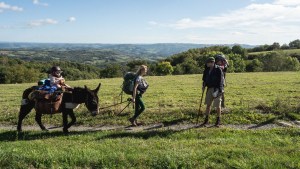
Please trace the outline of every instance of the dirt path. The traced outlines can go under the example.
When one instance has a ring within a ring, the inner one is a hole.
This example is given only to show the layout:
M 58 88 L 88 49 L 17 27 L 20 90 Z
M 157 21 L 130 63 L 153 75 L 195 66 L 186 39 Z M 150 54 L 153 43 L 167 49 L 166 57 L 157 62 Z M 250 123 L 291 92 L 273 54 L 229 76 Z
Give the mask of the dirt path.
M 165 125 L 162 123 L 156 123 L 158 124 L 144 125 L 143 125 L 135 127 L 130 126 L 114 125 L 106 125 L 89 127 L 87 126 L 73 126 L 68 130 L 71 131 L 121 131 L 136 132 L 143 131 L 164 130 L 168 130 L 177 131 L 190 129 L 195 128 L 199 128 L 199 125 L 191 124 L 179 124 Z M 246 124 L 248 125 L 238 124 L 234 125 L 232 124 L 222 125 L 221 128 L 227 128 L 241 130 L 259 130 L 263 129 L 284 128 L 299 128 L 300 130 L 300 121 L 287 122 L 285 121 L 280 121 L 275 124 Z M 28 131 L 32 130 L 37 131 L 42 130 L 37 126 L 39 125 L 34 125 L 32 126 L 23 126 L 23 131 Z M 6 125 L 0 125 L 0 130 L 16 130 L 16 126 L 10 125 L 4 126 Z M 63 127 L 55 126 L 47 126 L 46 124 L 46 128 L 50 131 L 61 131 Z M 209 128 L 214 128 L 214 126 L 213 125 L 206 127 Z

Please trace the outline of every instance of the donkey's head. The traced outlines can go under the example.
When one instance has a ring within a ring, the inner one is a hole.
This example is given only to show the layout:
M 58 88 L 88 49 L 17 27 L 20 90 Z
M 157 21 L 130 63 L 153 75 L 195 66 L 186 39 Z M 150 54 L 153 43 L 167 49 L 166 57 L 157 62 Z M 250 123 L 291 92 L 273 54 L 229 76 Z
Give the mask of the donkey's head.
M 101 83 L 99 83 L 98 87 L 96 89 L 92 90 L 88 89 L 87 86 L 84 86 L 86 91 L 86 95 L 85 104 L 87 108 L 92 114 L 94 117 L 97 113 L 98 115 L 99 109 L 99 100 L 98 95 L 97 95 L 101 85 Z

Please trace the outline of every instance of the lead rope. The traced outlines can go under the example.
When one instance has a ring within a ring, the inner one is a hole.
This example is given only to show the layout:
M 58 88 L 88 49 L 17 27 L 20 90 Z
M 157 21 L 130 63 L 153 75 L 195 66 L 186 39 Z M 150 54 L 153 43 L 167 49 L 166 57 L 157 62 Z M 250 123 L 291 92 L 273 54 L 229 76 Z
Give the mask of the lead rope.
M 119 95 L 121 97 L 121 101 L 119 102 L 123 102 L 123 84 L 120 86 L 121 90 L 121 91 Z

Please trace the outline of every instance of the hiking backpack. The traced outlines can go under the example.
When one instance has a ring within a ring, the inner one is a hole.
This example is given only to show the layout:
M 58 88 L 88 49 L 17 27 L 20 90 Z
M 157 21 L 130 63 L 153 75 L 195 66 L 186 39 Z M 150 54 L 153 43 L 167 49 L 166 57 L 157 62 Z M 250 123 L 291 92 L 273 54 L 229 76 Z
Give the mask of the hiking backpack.
M 133 90 L 135 82 L 135 81 L 137 77 L 136 73 L 131 72 L 127 72 L 124 76 L 123 79 L 124 79 L 122 87 L 122 91 L 123 91 L 127 94 L 131 95 L 133 94 Z
M 225 57 L 225 55 L 221 54 L 217 54 L 215 57 L 215 61 L 218 62 L 216 61 L 221 61 L 222 63 L 222 65 L 219 65 L 221 68 L 224 74 L 225 72 L 226 74 L 227 69 L 229 66 L 229 64 Z

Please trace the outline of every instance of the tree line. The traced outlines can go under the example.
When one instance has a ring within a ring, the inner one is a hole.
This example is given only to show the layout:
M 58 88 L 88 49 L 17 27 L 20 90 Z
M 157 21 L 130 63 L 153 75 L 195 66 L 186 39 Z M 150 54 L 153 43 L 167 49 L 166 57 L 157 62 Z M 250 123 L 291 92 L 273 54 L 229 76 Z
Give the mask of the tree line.
M 296 71 L 300 70 L 300 63 L 299 65 L 300 57 L 300 53 L 291 53 L 285 52 L 281 49 L 264 52 L 253 54 L 249 53 L 254 49 L 245 49 L 238 45 L 236 45 L 231 48 L 224 46 L 217 46 L 205 48 L 197 49 L 191 49 L 186 52 L 180 53 L 172 56 L 164 60 L 164 62 L 169 62 L 174 70 L 172 74 L 189 74 L 202 73 L 204 68 L 205 62 L 206 59 L 220 53 L 225 55 L 229 62 L 229 67 L 228 72 L 256 72 L 289 71 Z
M 34 82 L 47 77 L 47 72 L 52 66 L 57 65 L 63 69 L 63 76 L 68 80 L 107 78 L 122 77 L 126 71 L 136 71 L 137 67 L 142 64 L 148 65 L 149 69 L 149 75 L 171 75 L 194 74 L 203 73 L 206 58 L 213 57 L 217 54 L 224 54 L 228 60 L 230 65 L 227 72 L 255 72 L 286 71 L 300 71 L 300 52 L 284 52 L 293 49 L 300 49 L 300 40 L 298 39 L 286 44 L 281 45 L 275 41 L 272 45 L 263 45 L 248 49 L 244 48 L 239 45 L 235 45 L 231 47 L 227 46 L 215 46 L 200 48 L 190 49 L 187 51 L 175 54 L 159 61 L 139 60 L 131 60 L 126 63 L 121 64 L 117 63 L 108 64 L 105 68 L 100 68 L 95 66 L 67 61 L 28 61 L 4 56 L 0 56 L 0 84 Z
M 290 49 L 300 49 L 300 40 L 294 40 L 287 45 L 283 44 L 281 47 L 276 41 L 271 45 L 263 45 L 248 49 L 243 48 L 239 45 L 235 45 L 231 47 L 227 46 L 216 46 L 200 48 L 190 49 L 184 52 L 178 53 L 157 62 L 150 63 L 144 60 L 131 61 L 124 65 L 112 64 L 103 69 L 101 75 L 103 77 L 121 77 L 125 71 L 123 70 L 132 71 L 140 64 L 147 64 L 150 68 L 149 75 L 171 75 L 194 74 L 203 73 L 205 62 L 209 57 L 213 57 L 217 54 L 224 54 L 230 65 L 227 72 L 262 72 L 285 71 L 300 71 L 300 50 L 297 52 L 284 52 Z M 260 53 L 252 53 L 254 52 L 262 52 Z
M 38 80 L 48 78 L 48 72 L 51 67 L 56 65 L 60 66 L 63 70 L 62 74 L 66 79 L 70 80 L 91 79 L 95 79 L 100 78 L 100 73 L 101 69 L 93 66 L 82 64 L 72 62 L 62 61 L 51 61 L 47 62 L 35 61 L 24 61 L 24 60 L 0 56 L 0 84 L 20 83 L 33 82 L 37 82 Z

